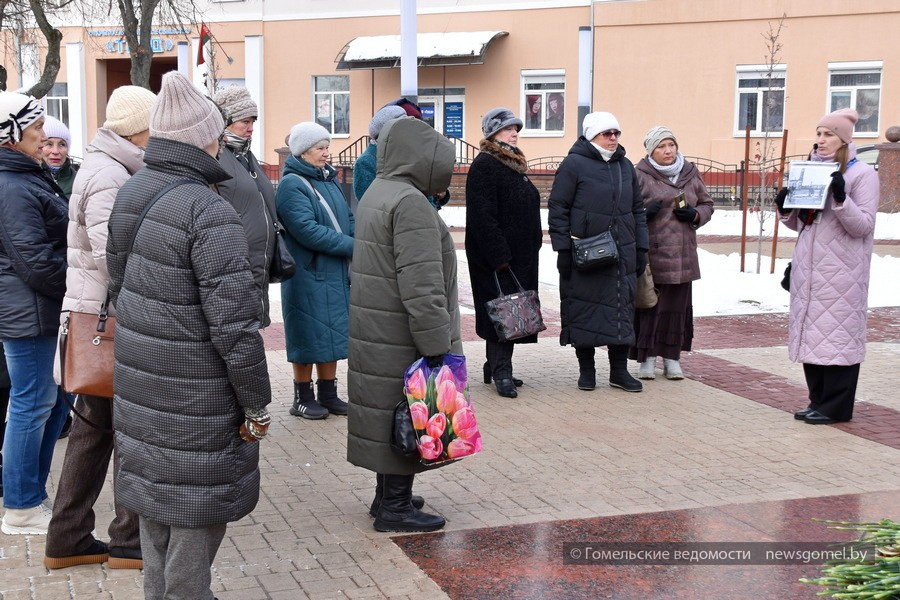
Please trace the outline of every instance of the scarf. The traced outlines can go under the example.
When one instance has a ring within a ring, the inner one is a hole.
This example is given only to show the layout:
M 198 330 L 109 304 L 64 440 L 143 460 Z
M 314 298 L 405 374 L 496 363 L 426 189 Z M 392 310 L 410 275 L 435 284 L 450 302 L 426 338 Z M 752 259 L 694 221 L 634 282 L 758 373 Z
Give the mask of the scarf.
M 528 170 L 527 161 L 523 152 L 518 148 L 510 145 L 506 143 L 490 139 L 482 139 L 479 146 L 480 151 L 488 154 L 505 166 L 519 173 L 524 173 Z
M 237 155 L 239 154 L 243 155 L 250 149 L 251 138 L 238 136 L 231 131 L 226 129 L 224 133 L 224 138 L 225 146 Z
M 673 184 L 676 183 L 679 176 L 684 166 L 684 157 L 681 152 L 677 152 L 675 161 L 671 165 L 663 166 L 655 162 L 650 155 L 647 156 L 647 160 L 657 171 L 670 180 Z
M 615 150 L 611 151 L 603 148 L 594 142 L 589 142 L 593 147 L 598 150 L 601 155 L 604 161 L 609 162 L 614 154 Z

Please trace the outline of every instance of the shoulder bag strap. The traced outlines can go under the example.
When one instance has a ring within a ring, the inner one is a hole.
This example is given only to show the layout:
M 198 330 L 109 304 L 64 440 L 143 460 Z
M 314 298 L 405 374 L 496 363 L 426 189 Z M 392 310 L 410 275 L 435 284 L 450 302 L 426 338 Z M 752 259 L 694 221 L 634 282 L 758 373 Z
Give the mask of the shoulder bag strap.
M 335 229 L 339 233 L 343 233 L 343 232 L 333 211 L 328 203 L 309 181 L 307 178 L 294 173 L 289 173 L 302 181 L 311 192 L 313 192 L 328 215 Z

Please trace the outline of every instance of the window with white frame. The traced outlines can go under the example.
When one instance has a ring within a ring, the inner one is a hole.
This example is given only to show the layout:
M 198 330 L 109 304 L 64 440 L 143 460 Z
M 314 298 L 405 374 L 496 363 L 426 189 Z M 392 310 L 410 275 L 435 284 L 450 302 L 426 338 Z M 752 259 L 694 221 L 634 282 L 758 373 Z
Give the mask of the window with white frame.
M 829 112 L 845 108 L 854 108 L 860 115 L 855 127 L 855 135 L 866 137 L 877 137 L 879 128 L 880 100 L 882 61 L 853 63 L 829 63 Z
M 778 64 L 772 69 L 765 65 L 751 65 L 737 67 L 737 80 L 735 113 L 735 135 L 742 135 L 749 124 L 752 134 L 782 134 L 784 125 L 786 66 Z
M 315 121 L 327 129 L 334 135 L 349 135 L 349 106 L 350 102 L 349 87 L 349 76 L 339 75 L 341 76 L 314 76 L 313 114 Z
M 521 72 L 521 96 L 520 103 L 521 117 L 524 123 L 523 133 L 539 135 L 541 134 L 562 135 L 565 128 L 565 70 L 525 70 Z
M 67 83 L 63 82 L 59 82 L 54 84 L 48 93 L 45 97 L 45 106 L 47 114 L 56 118 L 68 126 L 69 126 L 69 105 Z

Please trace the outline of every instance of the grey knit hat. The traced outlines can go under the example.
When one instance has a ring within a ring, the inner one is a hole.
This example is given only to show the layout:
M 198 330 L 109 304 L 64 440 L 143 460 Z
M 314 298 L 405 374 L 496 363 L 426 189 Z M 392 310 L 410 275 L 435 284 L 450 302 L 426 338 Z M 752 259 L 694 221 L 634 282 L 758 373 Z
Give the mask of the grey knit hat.
M 677 149 L 678 143 L 674 133 L 668 128 L 664 126 L 655 126 L 650 129 L 645 136 L 644 141 L 644 146 L 648 155 L 652 155 L 653 151 L 658 147 L 660 143 L 666 139 L 672 139 Z
M 145 88 L 131 85 L 117 87 L 111 94 L 106 107 L 106 120 L 103 126 L 121 137 L 127 137 L 148 130 L 151 111 L 156 100 L 156 94 Z
M 227 125 L 250 117 L 254 118 L 258 117 L 258 107 L 256 103 L 251 97 L 248 88 L 241 86 L 233 85 L 217 91 L 213 98 L 215 102 L 223 111 Z
M 331 136 L 327 129 L 315 122 L 303 122 L 296 125 L 291 129 L 288 141 L 288 145 L 292 154 L 296 157 L 298 157 L 318 143 L 326 140 L 330 142 Z
M 149 129 L 151 137 L 155 137 L 177 141 L 203 149 L 217 140 L 224 130 L 224 120 L 218 107 L 208 98 L 204 97 L 196 87 L 183 75 L 177 71 L 170 71 L 163 76 L 161 89 L 151 112 Z
M 490 138 L 501 130 L 511 125 L 517 126 L 517 131 L 521 131 L 524 124 L 522 120 L 516 117 L 512 111 L 506 108 L 498 107 L 490 110 L 485 114 L 482 120 L 482 130 L 485 138 Z
M 397 118 L 406 117 L 407 113 L 403 108 L 397 105 L 387 105 L 379 110 L 375 114 L 370 122 L 368 130 L 370 136 L 373 140 L 377 140 L 383 126 L 389 121 Z

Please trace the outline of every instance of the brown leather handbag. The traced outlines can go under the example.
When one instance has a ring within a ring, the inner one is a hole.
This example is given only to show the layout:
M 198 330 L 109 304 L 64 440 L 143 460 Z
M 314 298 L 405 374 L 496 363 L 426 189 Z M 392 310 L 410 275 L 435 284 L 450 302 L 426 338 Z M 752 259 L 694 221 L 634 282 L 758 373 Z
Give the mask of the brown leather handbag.
M 108 297 L 99 314 L 70 311 L 67 316 L 60 335 L 60 367 L 62 388 L 67 392 L 106 398 L 113 398 L 114 340 L 116 318 L 108 315 Z

